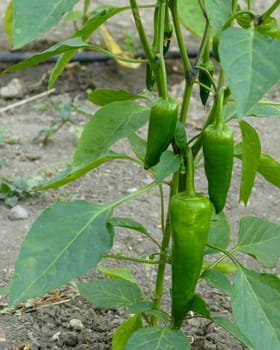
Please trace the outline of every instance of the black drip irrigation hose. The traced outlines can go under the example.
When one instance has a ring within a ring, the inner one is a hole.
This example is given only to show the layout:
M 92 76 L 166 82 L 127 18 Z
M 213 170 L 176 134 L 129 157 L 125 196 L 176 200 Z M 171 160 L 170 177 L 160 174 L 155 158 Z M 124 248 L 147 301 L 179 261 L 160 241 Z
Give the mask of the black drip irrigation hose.
M 85 63 L 105 62 L 114 58 L 99 53 L 88 51 L 83 51 L 85 52 L 78 53 L 72 57 L 71 61 L 77 61 L 81 63 Z M 9 52 L 7 53 L 0 53 L 0 63 L 10 63 L 12 64 L 20 62 L 37 54 L 38 53 L 34 53 Z M 179 51 L 170 51 L 164 56 L 168 59 L 178 59 L 181 57 Z M 199 52 L 197 50 L 193 50 L 187 53 L 190 58 L 195 58 Z M 58 57 L 59 56 L 55 56 L 45 60 L 44 62 L 56 62 Z M 145 58 L 144 54 L 139 53 L 134 58 Z

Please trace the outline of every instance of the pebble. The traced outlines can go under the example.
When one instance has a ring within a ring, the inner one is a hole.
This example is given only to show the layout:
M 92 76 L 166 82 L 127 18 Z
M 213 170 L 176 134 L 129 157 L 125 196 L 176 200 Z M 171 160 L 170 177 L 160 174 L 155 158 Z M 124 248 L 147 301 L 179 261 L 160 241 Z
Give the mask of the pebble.
M 78 319 L 71 319 L 69 322 L 70 327 L 75 330 L 82 330 L 84 327 L 83 323 Z
M 19 205 L 17 205 L 11 209 L 8 215 L 8 218 L 11 220 L 23 220 L 28 218 L 28 210 L 23 207 Z
M 19 78 L 14 78 L 5 86 L 0 89 L 0 96 L 3 98 L 9 99 L 10 98 L 18 98 L 23 96 L 26 92 L 26 87 L 22 80 L 18 79 Z

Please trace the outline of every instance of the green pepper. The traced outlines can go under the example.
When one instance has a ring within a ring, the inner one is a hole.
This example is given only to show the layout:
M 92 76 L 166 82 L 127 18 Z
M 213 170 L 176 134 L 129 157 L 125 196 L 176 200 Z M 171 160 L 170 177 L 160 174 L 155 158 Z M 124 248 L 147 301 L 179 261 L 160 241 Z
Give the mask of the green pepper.
M 196 287 L 200 274 L 202 266 L 205 246 L 207 242 L 212 210 L 212 205 L 209 199 L 205 194 L 197 193 L 190 195 L 186 192 L 180 192 L 171 198 L 170 207 L 170 219 L 172 232 L 172 315 L 174 328 L 180 328 L 187 312 L 191 310 L 191 305 L 195 292 Z
M 164 30 L 163 50 L 163 52 L 164 55 L 168 52 L 173 33 L 173 25 L 171 21 L 170 20 L 168 7 L 166 7 L 165 19 Z
M 186 177 L 184 191 L 175 194 L 171 197 L 169 209 L 172 239 L 172 286 L 171 290 L 172 304 L 172 328 L 180 328 L 183 321 L 188 311 L 192 310 L 192 304 L 195 293 L 196 286 L 202 269 L 205 246 L 207 242 L 212 210 L 212 205 L 210 199 L 205 194 L 196 192 L 194 186 L 194 167 L 192 151 L 187 144 L 184 155 L 186 162 Z M 178 183 L 179 189 L 183 185 Z
M 152 91 L 154 87 L 156 81 L 155 76 L 150 64 L 148 63 L 146 66 L 146 86 L 149 91 Z
M 174 138 L 174 133 L 175 133 L 178 115 L 178 103 L 176 99 L 169 97 L 165 98 L 161 97 L 156 99 L 152 106 L 150 111 L 148 132 L 147 147 L 144 162 L 144 168 L 147 169 L 151 168 L 159 162 L 161 154 L 165 151 Z
M 228 191 L 230 186 L 232 174 L 234 145 L 233 131 L 230 127 L 224 124 L 219 125 L 211 124 L 203 131 L 203 143 L 204 165 L 205 170 L 208 181 L 208 191 L 210 199 L 214 205 L 217 214 L 222 211 L 225 205 Z
M 209 75 L 213 76 L 214 70 L 214 65 L 210 58 L 200 64 L 200 66 L 206 70 L 199 69 L 199 82 L 204 85 L 199 85 L 200 93 L 200 97 L 203 105 L 206 105 L 209 95 L 210 92 L 208 88 L 210 88 L 212 83 L 212 82 Z

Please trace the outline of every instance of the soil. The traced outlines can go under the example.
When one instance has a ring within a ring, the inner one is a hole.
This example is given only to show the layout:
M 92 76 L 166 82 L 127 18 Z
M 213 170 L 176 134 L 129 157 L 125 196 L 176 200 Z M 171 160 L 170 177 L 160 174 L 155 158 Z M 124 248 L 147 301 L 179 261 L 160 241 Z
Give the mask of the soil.
M 0 161 L 6 165 L 0 168 L 1 179 L 6 178 L 12 181 L 18 178 L 33 181 L 38 179 L 51 177 L 71 163 L 72 156 L 78 141 L 78 134 L 87 121 L 87 117 L 77 112 L 71 112 L 71 118 L 76 124 L 67 123 L 45 143 L 41 137 L 41 142 L 37 143 L 32 142 L 41 130 L 54 126 L 60 121 L 59 113 L 53 108 L 60 103 L 73 102 L 94 112 L 96 108 L 86 100 L 85 91 L 89 88 L 101 87 L 122 88 L 132 92 L 141 92 L 145 83 L 144 67 L 134 70 L 123 70 L 113 60 L 102 63 L 94 63 L 83 66 L 76 63 L 70 65 L 55 84 L 56 92 L 34 101 L 0 113 L 0 129 L 4 135 L 4 141 L 0 148 Z M 30 300 L 13 309 L 7 307 L 8 299 L 4 296 L 0 296 L 0 350 L 89 349 L 99 350 L 110 349 L 114 331 L 126 317 L 123 311 L 96 309 L 80 296 L 73 282 L 66 286 L 39 298 Z M 0 287 L 4 286 L 11 278 L 14 265 L 22 242 L 33 222 L 43 210 L 56 201 L 69 201 L 77 198 L 96 203 L 111 202 L 151 181 L 150 175 L 138 166 L 129 164 L 124 161 L 115 161 L 106 164 L 88 174 L 75 182 L 58 189 L 35 194 L 18 194 L 18 204 L 27 211 L 28 217 L 20 220 L 11 217 L 11 207 L 0 201 L 0 215 L 1 219 L 0 236 L 1 245 L 0 256 Z M 249 204 L 245 209 L 238 201 L 240 176 L 240 161 L 235 162 L 233 180 L 226 209 L 232 228 L 232 240 L 236 241 L 238 230 L 238 222 L 242 216 L 253 215 L 278 223 L 280 222 L 279 208 L 280 202 L 279 190 L 266 182 L 258 174 Z M 190 338 L 193 350 L 239 350 L 246 348 L 222 329 L 206 320 L 195 318 L 185 323 L 183 330 Z M 160 226 L 159 199 L 157 190 L 153 189 L 148 193 L 117 208 L 115 214 L 127 215 L 143 223 L 156 238 L 160 238 Z M 25 93 L 17 99 L 0 99 L 0 109 L 35 95 L 46 90 L 47 78 L 52 65 L 43 64 L 29 70 L 2 76 L 0 86 L 5 86 L 14 78 L 18 78 L 25 86 Z M 249 120 L 260 133 L 263 151 L 280 160 L 279 137 L 280 119 L 270 120 Z M 151 244 L 140 236 L 125 230 L 118 230 L 115 237 L 114 249 L 125 251 L 134 256 L 147 256 L 153 252 Z M 218 291 L 202 283 L 198 291 L 203 297 L 213 313 L 230 317 L 230 300 Z M 168 66 L 169 85 L 171 94 L 177 97 L 181 95 L 183 78 L 180 62 L 170 59 Z M 196 93 L 192 101 L 187 127 L 191 134 L 201 128 L 206 111 L 202 110 Z M 145 290 L 150 292 L 155 280 L 155 270 L 132 263 L 130 268 Z M 169 307 L 168 297 L 171 271 L 167 271 L 164 304 L 167 311 Z M 252 258 L 242 256 L 241 260 L 247 267 L 261 269 Z M 84 280 L 102 277 L 98 270 L 94 268 L 80 279 Z M 197 175 L 196 182 L 199 190 L 205 190 L 204 174 L 201 170 Z M 280 88 L 276 87 L 269 95 L 279 102 Z M 123 141 L 117 144 L 117 149 L 127 151 L 127 143 Z M 104 261 L 105 266 L 117 266 L 116 261 Z M 279 265 L 273 272 L 280 274 Z M 38 109 L 39 105 L 44 105 L 45 109 Z M 237 136 L 239 129 L 234 125 Z M 129 266 L 123 263 L 119 266 Z

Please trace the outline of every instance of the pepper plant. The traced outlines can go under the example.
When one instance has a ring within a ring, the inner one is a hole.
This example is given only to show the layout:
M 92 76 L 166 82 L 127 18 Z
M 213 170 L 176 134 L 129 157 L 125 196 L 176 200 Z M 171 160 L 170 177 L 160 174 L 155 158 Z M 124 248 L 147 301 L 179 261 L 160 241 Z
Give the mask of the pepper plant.
M 254 258 L 261 267 L 270 268 L 277 267 L 280 251 L 280 225 L 254 216 L 245 216 L 240 219 L 237 243 L 230 247 L 229 210 L 225 210 L 231 181 L 234 156 L 242 163 L 239 201 L 247 204 L 258 172 L 279 191 L 280 183 L 280 163 L 270 155 L 263 153 L 258 133 L 251 123 L 251 118 L 280 118 L 280 104 L 266 98 L 266 94 L 279 81 L 280 31 L 274 15 L 280 1 L 276 0 L 261 13 L 256 13 L 250 0 L 240 3 L 236 0 L 157 0 L 141 6 L 134 0 L 130 0 L 126 7 L 103 6 L 95 9 L 73 36 L 26 60 L 8 68 L 6 72 L 32 67 L 52 56 L 59 55 L 49 81 L 50 88 L 74 54 L 80 49 L 97 51 L 125 64 L 143 64 L 146 69 L 146 85 L 138 94 L 104 87 L 89 92 L 87 99 L 99 107 L 85 126 L 74 154 L 71 166 L 33 190 L 40 191 L 65 185 L 107 162 L 122 159 L 133 162 L 150 173 L 154 181 L 112 203 L 97 204 L 82 200 L 54 203 L 37 218 L 22 245 L 10 287 L 10 306 L 12 307 L 29 298 L 39 296 L 83 275 L 103 259 L 116 259 L 152 265 L 158 270 L 155 284 L 146 295 L 127 269 L 102 269 L 105 279 L 77 284 L 80 294 L 96 307 L 107 308 L 124 308 L 129 317 L 114 333 L 112 349 L 191 349 L 188 335 L 184 331 L 184 324 L 192 317 L 200 317 L 210 320 L 226 330 L 251 350 L 278 350 L 280 346 L 279 310 L 280 306 L 280 279 L 271 272 L 264 273 L 250 269 L 237 257 L 242 253 Z M 49 0 L 30 18 L 32 1 L 14 0 L 6 18 L 15 49 L 19 48 L 58 22 L 62 14 L 71 10 L 77 0 L 65 1 Z M 145 58 L 137 59 L 115 53 L 87 42 L 102 24 L 124 11 L 133 16 Z M 147 192 L 156 186 L 160 188 L 162 223 L 162 237 L 160 242 L 142 224 L 129 217 L 114 217 L 114 209 L 121 204 Z M 153 258 L 110 254 L 114 240 L 115 230 L 118 226 L 138 231 L 155 247 Z M 166 56 L 171 40 L 177 43 L 184 71 L 184 90 L 180 100 L 170 95 L 166 70 Z M 197 285 L 203 281 L 230 297 L 233 319 L 215 315 L 198 292 Z M 200 87 L 201 106 L 209 106 L 209 113 L 201 130 L 191 137 L 187 124 L 190 101 L 196 85 Z M 194 179 L 199 159 L 204 165 L 208 190 L 203 193 L 197 192 Z M 197 55 L 193 62 L 188 58 L 189 43 L 184 40 L 184 30 L 188 30 L 200 38 Z M 162 307 L 166 268 L 171 263 L 171 287 L 165 298 L 170 301 L 170 309 Z M 111 148 L 119 139 L 127 139 L 134 155 L 114 152 Z M 149 11 L 154 20 L 154 28 L 144 28 L 141 10 Z M 138 131 L 148 124 L 147 139 L 141 137 Z M 241 133 L 241 142 L 233 140 L 239 126 Z M 169 198 L 163 196 L 163 186 L 169 188 Z M 146 33 L 153 29 L 151 41 Z

